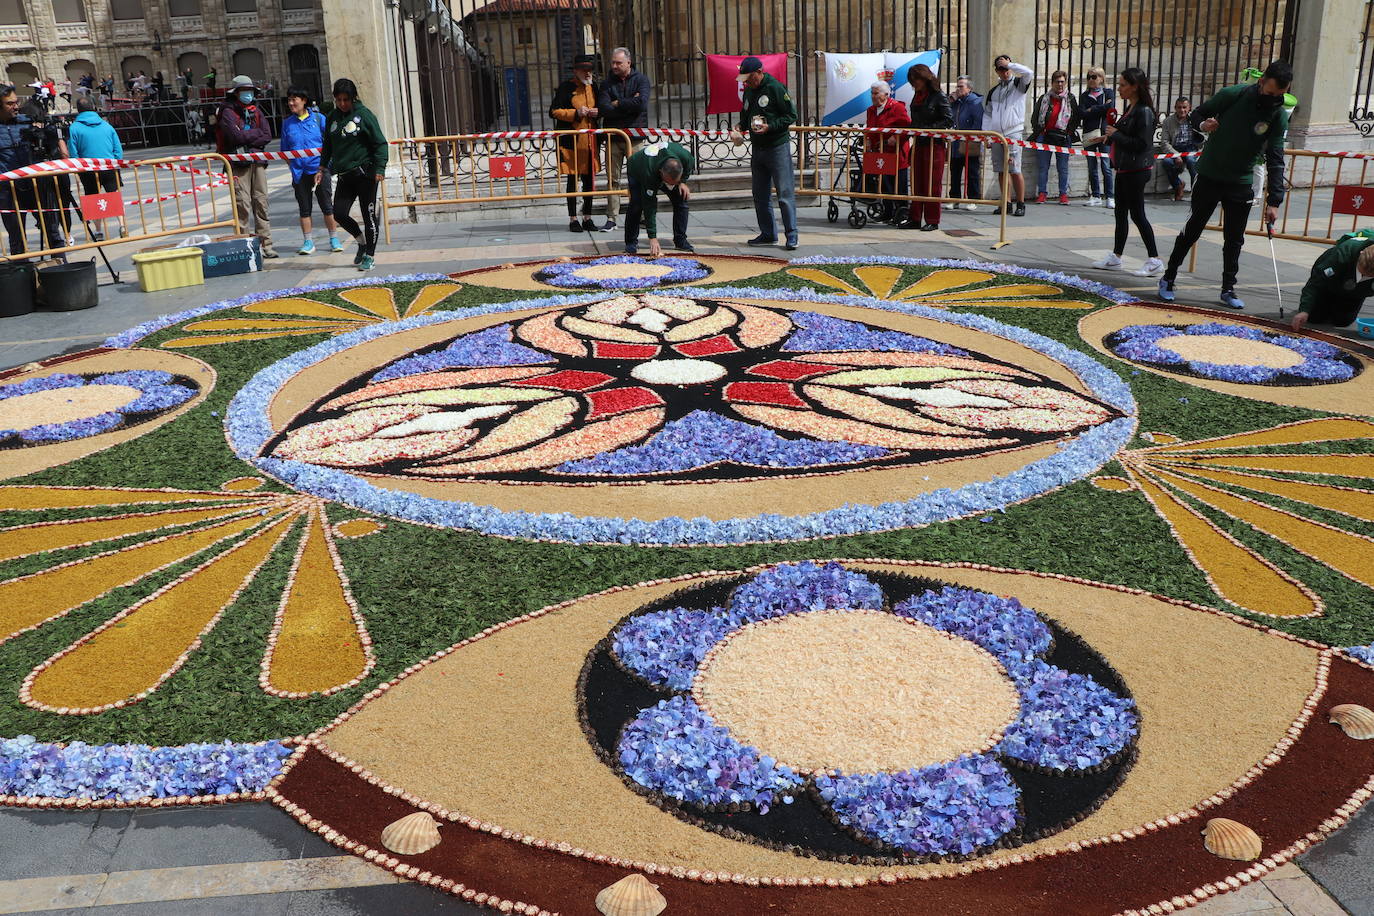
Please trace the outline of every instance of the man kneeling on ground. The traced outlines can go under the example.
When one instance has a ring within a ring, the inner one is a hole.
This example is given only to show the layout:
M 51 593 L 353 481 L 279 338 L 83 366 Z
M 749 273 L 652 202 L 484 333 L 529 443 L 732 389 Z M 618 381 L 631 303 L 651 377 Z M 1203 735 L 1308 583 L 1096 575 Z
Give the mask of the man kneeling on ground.
M 1299 309 L 1291 321 L 1292 330 L 1299 331 L 1309 322 L 1345 327 L 1355 321 L 1365 300 L 1374 292 L 1374 239 L 1356 236 L 1342 240 L 1322 253 L 1313 265 L 1311 274 L 1301 293 Z
M 625 226 L 625 250 L 627 254 L 637 254 L 640 222 L 643 217 L 650 244 L 650 256 L 658 258 L 662 252 L 657 236 L 656 212 L 657 208 L 657 192 L 662 188 L 673 207 L 673 226 L 674 248 L 690 253 L 695 250 L 687 240 L 689 186 L 685 183 L 694 170 L 695 162 L 690 152 L 675 142 L 647 144 L 630 156 L 627 167 L 629 202 L 628 214 Z

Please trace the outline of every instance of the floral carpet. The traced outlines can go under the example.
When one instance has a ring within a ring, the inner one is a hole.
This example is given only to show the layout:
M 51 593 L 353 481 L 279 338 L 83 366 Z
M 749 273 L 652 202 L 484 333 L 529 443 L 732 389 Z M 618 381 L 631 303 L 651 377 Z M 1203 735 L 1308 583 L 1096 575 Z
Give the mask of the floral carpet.
M 982 262 L 672 256 L 545 261 L 287 290 L 204 306 L 131 329 L 98 347 L 0 374 L 0 804 L 46 807 L 191 804 L 268 798 L 334 843 L 411 878 L 506 912 L 597 913 L 597 893 L 634 873 L 648 876 L 673 912 L 1170 912 L 1255 879 L 1337 830 L 1372 793 L 1374 716 L 1374 353 L 1347 340 L 1204 310 L 1152 305 L 1076 277 Z M 428 842 L 405 839 L 388 825 L 419 812 Z

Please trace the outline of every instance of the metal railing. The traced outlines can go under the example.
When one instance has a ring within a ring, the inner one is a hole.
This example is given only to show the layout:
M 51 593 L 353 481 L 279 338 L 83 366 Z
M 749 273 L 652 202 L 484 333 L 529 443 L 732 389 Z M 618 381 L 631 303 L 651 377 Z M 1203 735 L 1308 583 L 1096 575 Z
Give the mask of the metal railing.
M 795 126 L 791 130 L 795 139 L 799 176 L 796 191 L 797 196 L 831 197 L 826 217 L 833 223 L 838 219 L 840 200 L 850 203 L 850 224 L 858 228 L 889 206 L 929 203 L 937 205 L 994 205 L 1000 209 L 998 239 L 992 248 L 997 249 L 1011 243 L 1006 235 L 1007 185 L 1003 182 L 996 197 L 969 197 L 966 172 L 959 197 L 944 192 L 951 187 L 951 160 L 947 158 L 936 170 L 936 155 L 917 156 L 917 145 L 922 139 L 932 146 L 953 143 L 979 144 L 978 158 L 988 163 L 994 155 L 1002 160 L 1002 174 L 1006 174 L 1011 149 L 996 132 L 947 130 L 929 131 L 912 128 L 882 128 Z M 898 170 L 886 171 L 901 157 L 900 147 L 908 148 L 910 160 L 905 177 Z M 865 168 L 865 159 L 872 161 L 889 157 L 874 172 Z M 982 180 L 996 179 L 996 171 L 984 172 Z
M 146 160 L 116 160 L 118 168 L 98 165 L 105 160 L 65 160 L 25 167 L 0 177 L 0 222 L 4 225 L 10 260 L 35 259 L 122 243 L 131 243 L 226 227 L 239 234 L 235 186 L 229 175 L 229 161 L 217 154 L 207 153 Z M 97 174 L 114 170 L 120 176 L 122 215 L 85 219 L 82 215 L 80 178 L 73 185 L 73 176 Z

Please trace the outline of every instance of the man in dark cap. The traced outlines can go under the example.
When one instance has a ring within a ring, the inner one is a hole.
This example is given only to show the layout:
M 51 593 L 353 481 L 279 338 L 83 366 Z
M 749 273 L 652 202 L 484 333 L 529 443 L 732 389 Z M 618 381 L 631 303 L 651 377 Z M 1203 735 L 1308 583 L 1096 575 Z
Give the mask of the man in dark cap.
M 776 188 L 785 236 L 785 250 L 795 250 L 798 243 L 794 189 L 795 181 L 788 128 L 797 120 L 796 108 L 785 85 L 764 71 L 762 60 L 751 55 L 741 62 L 738 79 L 744 86 L 742 119 L 736 130 L 752 142 L 751 158 L 752 190 L 760 234 L 747 242 L 752 246 L 772 245 L 778 241 L 770 200 L 772 189 Z

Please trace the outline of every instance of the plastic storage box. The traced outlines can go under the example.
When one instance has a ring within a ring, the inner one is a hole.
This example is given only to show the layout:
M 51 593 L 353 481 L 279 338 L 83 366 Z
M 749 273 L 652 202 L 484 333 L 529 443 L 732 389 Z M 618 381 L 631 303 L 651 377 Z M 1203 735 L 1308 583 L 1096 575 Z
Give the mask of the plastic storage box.
M 203 284 L 202 248 L 186 247 L 141 252 L 133 255 L 142 292 L 149 292 Z

